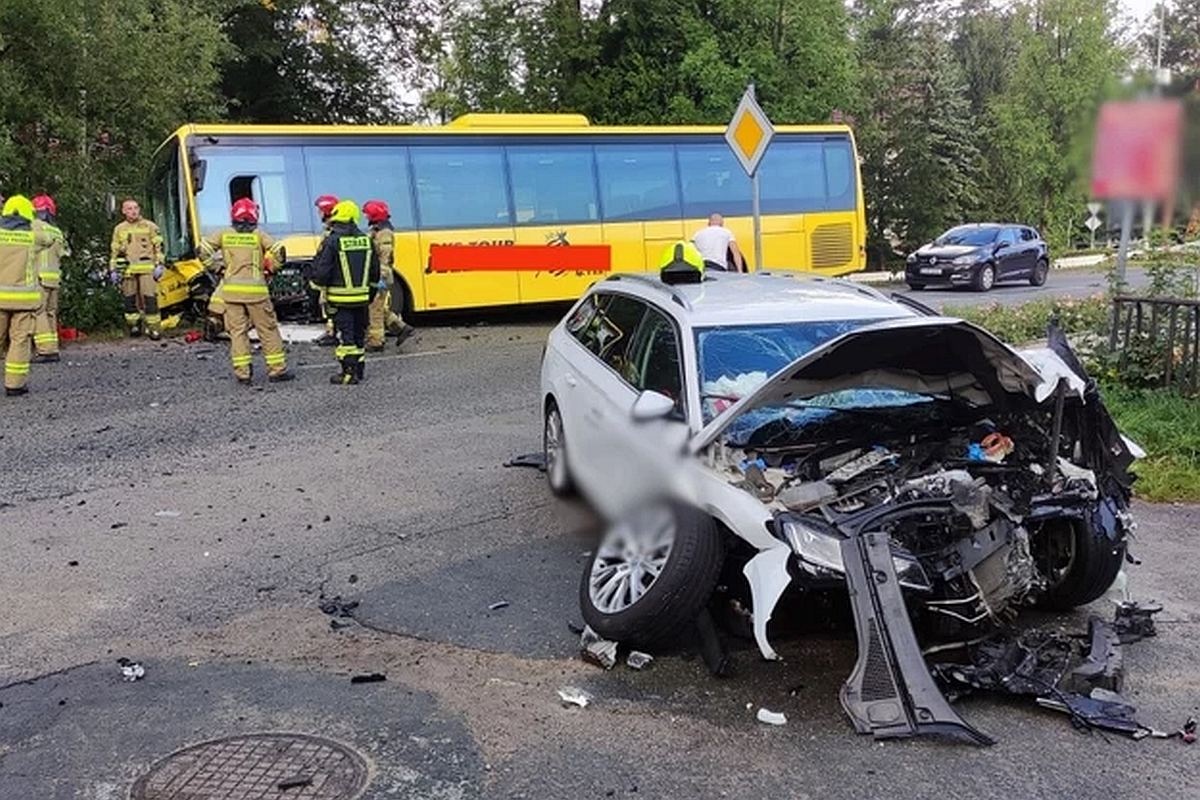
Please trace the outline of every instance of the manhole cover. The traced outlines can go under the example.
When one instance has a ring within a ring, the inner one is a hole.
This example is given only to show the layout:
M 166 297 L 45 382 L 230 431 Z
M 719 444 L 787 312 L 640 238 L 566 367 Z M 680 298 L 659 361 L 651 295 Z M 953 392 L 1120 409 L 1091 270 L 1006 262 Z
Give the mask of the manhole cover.
M 253 734 L 209 741 L 183 749 L 161 760 L 133 785 L 131 800 L 353 800 L 366 787 L 368 771 L 364 759 L 352 750 L 332 740 L 299 734 Z

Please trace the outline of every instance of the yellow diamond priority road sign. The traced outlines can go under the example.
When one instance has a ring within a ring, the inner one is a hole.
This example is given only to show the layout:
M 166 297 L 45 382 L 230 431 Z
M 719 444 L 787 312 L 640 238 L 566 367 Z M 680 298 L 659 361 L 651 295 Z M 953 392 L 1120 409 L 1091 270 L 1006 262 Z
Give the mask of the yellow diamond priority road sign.
M 753 176 L 774 134 L 774 128 L 756 100 L 752 85 L 744 93 L 732 119 L 725 132 L 725 139 L 748 176 Z

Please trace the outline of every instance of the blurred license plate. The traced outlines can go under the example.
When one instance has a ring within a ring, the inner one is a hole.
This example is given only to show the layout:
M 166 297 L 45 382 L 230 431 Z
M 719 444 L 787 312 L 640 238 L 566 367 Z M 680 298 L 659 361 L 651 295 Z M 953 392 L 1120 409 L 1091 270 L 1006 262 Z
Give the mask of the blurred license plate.
M 940 268 L 934 267 L 925 267 L 920 269 L 920 274 L 927 275 L 940 275 L 942 271 Z

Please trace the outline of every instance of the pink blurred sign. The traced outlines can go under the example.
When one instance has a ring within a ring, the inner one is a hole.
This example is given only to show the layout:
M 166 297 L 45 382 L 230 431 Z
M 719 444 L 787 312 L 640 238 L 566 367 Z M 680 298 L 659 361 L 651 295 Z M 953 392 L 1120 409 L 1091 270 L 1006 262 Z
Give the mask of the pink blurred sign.
M 1182 124 L 1182 107 L 1176 100 L 1140 100 L 1136 101 L 1109 101 L 1100 108 L 1092 165 L 1091 195 L 1097 199 L 1153 199 L 1166 200 L 1173 197 L 1180 169 L 1180 147 Z

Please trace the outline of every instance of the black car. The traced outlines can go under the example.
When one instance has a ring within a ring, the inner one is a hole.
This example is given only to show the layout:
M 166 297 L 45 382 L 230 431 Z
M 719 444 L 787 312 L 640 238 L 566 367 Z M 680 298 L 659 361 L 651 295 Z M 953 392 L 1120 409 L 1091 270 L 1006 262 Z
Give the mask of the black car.
M 969 286 L 978 291 L 989 291 L 997 281 L 1026 280 L 1036 287 L 1045 283 L 1049 269 L 1048 247 L 1035 229 L 1027 226 L 992 223 L 955 226 L 933 242 L 921 247 L 907 258 L 905 281 L 912 289 L 917 290 L 933 285 L 946 286 Z

